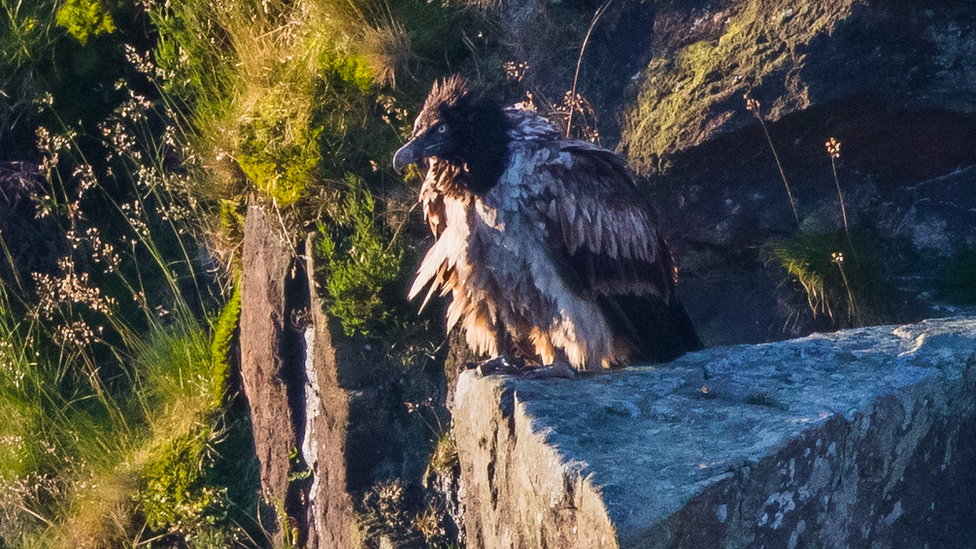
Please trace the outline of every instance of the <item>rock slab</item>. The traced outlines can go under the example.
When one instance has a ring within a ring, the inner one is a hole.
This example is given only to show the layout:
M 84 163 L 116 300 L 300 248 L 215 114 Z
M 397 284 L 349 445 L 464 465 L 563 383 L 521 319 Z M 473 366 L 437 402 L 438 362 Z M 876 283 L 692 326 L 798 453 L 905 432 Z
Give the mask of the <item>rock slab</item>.
M 337 344 L 342 339 L 337 332 L 336 320 L 327 315 L 325 304 L 317 291 L 310 294 L 311 300 L 310 312 L 311 322 L 304 330 L 305 347 L 306 419 L 305 431 L 301 446 L 302 454 L 312 472 L 312 481 L 308 496 L 309 547 L 320 549 L 333 548 L 337 549 L 362 547 L 362 540 L 355 520 L 353 499 L 347 488 L 347 442 L 351 396 L 340 383 L 341 363 L 356 364 L 354 360 L 345 357 Z M 307 273 L 315 273 L 315 266 L 310 257 L 307 261 Z M 314 275 L 309 276 L 309 288 L 315 288 Z M 312 248 L 310 241 L 305 249 Z
M 294 411 L 289 405 L 289 379 L 280 348 L 287 328 L 285 283 L 292 260 L 287 241 L 274 224 L 274 218 L 260 205 L 249 206 L 245 224 L 243 249 L 242 300 L 242 314 L 240 322 L 243 384 L 249 405 L 257 455 L 261 465 L 260 474 L 263 496 L 274 505 L 283 506 L 288 497 L 289 453 L 297 444 L 294 423 Z
M 341 430 L 348 408 L 344 394 L 334 390 L 335 351 L 329 337 L 329 324 L 319 308 L 312 310 L 311 282 L 299 257 L 303 248 L 295 248 L 281 230 L 279 214 L 272 208 L 257 203 L 249 206 L 244 229 L 240 332 L 241 350 L 241 375 L 248 403 L 256 453 L 259 461 L 262 497 L 264 504 L 262 523 L 276 545 L 295 544 L 314 549 L 318 547 L 350 547 L 346 540 L 351 529 L 351 502 L 344 486 L 345 473 L 344 462 L 333 459 L 344 446 Z
M 902 326 L 863 328 L 762 345 L 715 348 L 688 355 L 668 365 L 639 367 L 578 380 L 522 380 L 505 376 L 478 377 L 469 371 L 459 378 L 453 424 L 461 466 L 468 547 L 513 548 L 572 547 L 676 548 L 737 547 L 972 547 L 976 475 L 976 369 L 976 318 L 956 318 Z

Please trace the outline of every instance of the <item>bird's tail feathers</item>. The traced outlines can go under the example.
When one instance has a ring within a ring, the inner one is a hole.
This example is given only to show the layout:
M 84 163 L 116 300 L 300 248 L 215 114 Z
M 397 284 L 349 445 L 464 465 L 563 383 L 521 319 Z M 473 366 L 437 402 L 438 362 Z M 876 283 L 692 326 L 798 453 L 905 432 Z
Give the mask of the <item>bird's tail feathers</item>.
M 628 343 L 629 362 L 669 362 L 688 352 L 700 350 L 703 346 L 683 305 L 674 298 L 666 301 L 656 296 L 600 296 L 599 305 L 615 335 Z

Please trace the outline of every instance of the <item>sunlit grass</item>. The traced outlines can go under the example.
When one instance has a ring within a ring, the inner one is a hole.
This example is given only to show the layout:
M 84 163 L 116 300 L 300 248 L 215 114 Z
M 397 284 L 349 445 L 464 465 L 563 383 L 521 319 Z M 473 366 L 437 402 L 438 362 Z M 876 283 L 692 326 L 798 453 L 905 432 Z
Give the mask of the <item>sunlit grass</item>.
M 69 253 L 27 279 L 18 278 L 14 257 L 4 254 L 14 276 L 0 287 L 0 410 L 7 419 L 0 427 L 0 538 L 6 547 L 117 547 L 141 545 L 162 534 L 190 540 L 203 534 L 229 543 L 250 538 L 238 523 L 256 520 L 256 489 L 232 490 L 252 494 L 234 502 L 226 485 L 215 484 L 212 472 L 222 459 L 217 450 L 231 436 L 226 414 L 227 344 L 213 347 L 209 309 L 220 300 L 218 281 L 207 282 L 195 237 L 211 218 L 192 192 L 193 178 L 202 172 L 190 159 L 177 171 L 166 164 L 182 154 L 179 131 L 164 107 L 130 90 L 127 97 L 98 127 L 100 134 L 96 139 L 60 119 L 55 101 L 45 103 L 49 118 L 61 127 L 37 129 L 37 149 L 42 156 L 37 214 L 62 230 L 48 238 L 63 239 Z M 220 325 L 236 324 L 236 312 Z M 255 480 L 245 474 L 236 480 L 243 483 Z
M 876 239 L 870 231 L 840 231 L 819 234 L 798 234 L 792 238 L 771 240 L 764 246 L 764 254 L 768 262 L 785 270 L 787 278 L 800 286 L 807 305 L 814 318 L 824 314 L 834 328 L 853 327 L 882 323 L 891 318 L 891 285 L 887 278 L 882 251 L 878 249 Z M 853 252 L 856 245 L 859 252 Z
M 135 6 L 88 1 L 27 3 L 3 1 L 0 41 L 4 96 L 0 97 L 0 137 L 8 139 L 14 126 L 30 160 L 35 210 L 62 247 L 44 267 L 24 270 L 0 236 L 0 258 L 7 272 L 0 315 L 1 362 L 0 413 L 9 419 L 0 429 L 0 545 L 22 547 L 229 546 L 262 544 L 262 532 L 256 523 L 258 499 L 246 406 L 227 397 L 228 355 L 234 351 L 240 296 L 231 292 L 240 262 L 244 206 L 256 200 L 267 206 L 296 241 L 317 227 L 332 246 L 328 301 L 349 332 L 379 341 L 403 370 L 430 362 L 435 345 L 411 306 L 408 322 L 394 303 L 404 302 L 402 263 L 407 252 L 397 239 L 406 221 L 388 213 L 384 196 L 401 181 L 391 176 L 388 161 L 413 117 L 397 100 L 406 87 L 419 103 L 433 69 L 444 73 L 457 57 L 443 43 L 451 15 L 464 10 L 420 0 L 227 1 L 149 2 Z M 131 21 L 144 8 L 153 27 L 154 47 L 132 37 Z M 83 70 L 87 61 L 113 59 L 113 70 Z M 71 59 L 72 67 L 54 66 L 56 60 Z

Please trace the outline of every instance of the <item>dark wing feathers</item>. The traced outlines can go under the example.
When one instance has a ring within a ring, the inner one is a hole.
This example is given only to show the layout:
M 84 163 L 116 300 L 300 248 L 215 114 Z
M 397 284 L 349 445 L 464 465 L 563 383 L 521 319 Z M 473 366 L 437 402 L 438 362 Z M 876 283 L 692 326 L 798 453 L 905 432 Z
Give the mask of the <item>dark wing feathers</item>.
M 540 174 L 550 182 L 539 204 L 546 222 L 550 249 L 564 279 L 580 295 L 654 295 L 669 302 L 673 293 L 673 263 L 648 217 L 643 198 L 619 157 L 608 151 L 578 143 L 561 148 L 572 157 L 571 165 L 553 162 L 539 166 Z
M 577 295 L 595 300 L 615 335 L 622 355 L 633 360 L 669 361 L 689 351 L 700 349 L 702 345 L 684 308 L 675 297 L 676 267 L 669 248 L 648 217 L 647 205 L 621 159 L 610 151 L 575 143 L 562 149 L 573 157 L 570 165 L 551 163 L 538 167 L 551 178 L 544 204 L 540 206 L 545 218 L 550 251 L 561 277 Z
M 597 301 L 613 333 L 630 348 L 622 350 L 632 360 L 649 360 L 657 362 L 668 362 L 687 352 L 698 350 L 703 347 L 683 306 L 676 299 L 667 302 L 647 296 L 621 296 L 598 296 Z

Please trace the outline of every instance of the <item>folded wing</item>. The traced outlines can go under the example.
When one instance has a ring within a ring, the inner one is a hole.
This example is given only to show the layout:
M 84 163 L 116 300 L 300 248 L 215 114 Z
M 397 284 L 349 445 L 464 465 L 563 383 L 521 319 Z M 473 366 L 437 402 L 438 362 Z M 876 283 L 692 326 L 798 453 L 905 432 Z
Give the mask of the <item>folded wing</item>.
M 536 172 L 540 182 L 535 203 L 545 225 L 550 253 L 564 282 L 581 298 L 596 300 L 614 333 L 625 341 L 633 360 L 666 361 L 701 346 L 686 312 L 675 297 L 676 268 L 669 249 L 650 218 L 646 202 L 620 157 L 610 151 L 582 142 L 563 143 L 553 161 L 539 165 Z

